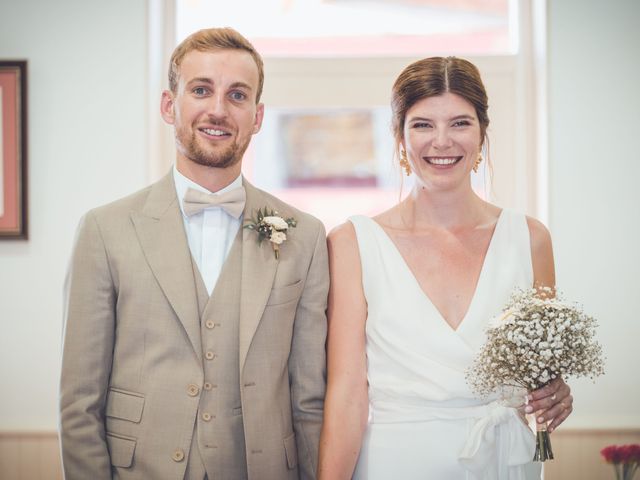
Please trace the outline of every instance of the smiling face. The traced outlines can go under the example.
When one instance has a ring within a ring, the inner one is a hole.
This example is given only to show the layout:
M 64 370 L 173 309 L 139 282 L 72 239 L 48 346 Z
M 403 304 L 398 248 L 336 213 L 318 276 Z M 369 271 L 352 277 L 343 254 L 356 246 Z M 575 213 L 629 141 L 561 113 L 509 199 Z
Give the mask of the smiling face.
M 178 169 L 184 162 L 192 162 L 206 167 L 219 168 L 231 168 L 240 173 L 241 159 L 253 135 L 259 131 L 263 116 L 263 105 L 256 103 L 258 84 L 258 68 L 252 56 L 246 51 L 235 49 L 219 49 L 210 51 L 191 51 L 184 56 L 179 68 L 176 92 L 166 91 L 162 94 L 161 111 L 164 120 L 175 127 Z
M 418 183 L 430 189 L 448 189 L 461 185 L 470 185 L 470 172 L 479 154 L 481 145 L 481 128 L 473 105 L 462 97 L 456 94 L 447 92 L 441 95 L 428 97 L 418 101 L 408 109 L 405 120 L 401 147 L 405 149 L 409 161 Z

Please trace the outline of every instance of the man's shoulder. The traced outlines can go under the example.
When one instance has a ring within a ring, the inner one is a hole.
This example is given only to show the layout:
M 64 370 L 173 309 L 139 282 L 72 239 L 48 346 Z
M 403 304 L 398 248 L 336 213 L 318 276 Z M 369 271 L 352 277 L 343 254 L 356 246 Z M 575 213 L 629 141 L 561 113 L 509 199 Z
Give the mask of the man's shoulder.
M 129 212 L 143 205 L 148 197 L 150 191 L 153 185 L 150 185 L 135 192 L 102 205 L 95 207 L 91 210 L 94 214 L 102 216 L 121 212 Z
M 128 218 L 132 212 L 142 211 L 147 203 L 151 192 L 164 184 L 168 186 L 166 177 L 139 190 L 110 202 L 93 208 L 88 213 L 98 218 L 115 218 L 124 217 Z

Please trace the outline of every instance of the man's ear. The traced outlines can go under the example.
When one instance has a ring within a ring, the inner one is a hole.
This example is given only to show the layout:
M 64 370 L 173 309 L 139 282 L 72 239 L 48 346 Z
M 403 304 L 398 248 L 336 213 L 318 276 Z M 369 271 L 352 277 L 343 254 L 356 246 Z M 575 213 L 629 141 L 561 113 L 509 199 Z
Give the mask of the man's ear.
M 174 94 L 168 90 L 164 90 L 162 93 L 161 100 L 160 109 L 162 117 L 166 123 L 173 125 L 175 121 L 175 101 Z
M 257 105 L 255 118 L 253 130 L 253 134 L 259 133 L 263 119 L 264 113 L 264 104 L 260 103 L 257 104 Z

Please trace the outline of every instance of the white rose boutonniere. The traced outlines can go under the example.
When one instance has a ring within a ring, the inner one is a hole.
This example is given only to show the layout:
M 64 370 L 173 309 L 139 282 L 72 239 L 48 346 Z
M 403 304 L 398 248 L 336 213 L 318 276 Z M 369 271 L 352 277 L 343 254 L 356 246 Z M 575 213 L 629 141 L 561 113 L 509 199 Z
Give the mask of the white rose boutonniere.
M 258 242 L 260 243 L 265 239 L 269 240 L 274 251 L 276 260 L 279 258 L 279 250 L 280 246 L 287 238 L 286 231 L 290 228 L 295 228 L 298 222 L 292 217 L 285 219 L 279 216 L 277 211 L 267 209 L 267 206 L 262 209 L 258 209 L 256 217 L 249 220 L 243 227 L 258 232 Z

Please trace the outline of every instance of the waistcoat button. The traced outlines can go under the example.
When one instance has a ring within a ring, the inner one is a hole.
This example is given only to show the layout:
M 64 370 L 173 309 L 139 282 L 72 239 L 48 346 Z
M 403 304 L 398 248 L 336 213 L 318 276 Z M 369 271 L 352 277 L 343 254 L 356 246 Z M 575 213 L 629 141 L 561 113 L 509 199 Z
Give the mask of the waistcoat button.
M 193 384 L 189 384 L 187 390 L 188 395 L 192 397 L 194 397 L 198 395 L 199 393 L 199 388 L 197 385 Z
M 185 455 L 183 450 L 179 448 L 175 450 L 172 455 L 172 459 L 176 462 L 180 462 L 184 459 Z

